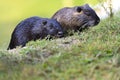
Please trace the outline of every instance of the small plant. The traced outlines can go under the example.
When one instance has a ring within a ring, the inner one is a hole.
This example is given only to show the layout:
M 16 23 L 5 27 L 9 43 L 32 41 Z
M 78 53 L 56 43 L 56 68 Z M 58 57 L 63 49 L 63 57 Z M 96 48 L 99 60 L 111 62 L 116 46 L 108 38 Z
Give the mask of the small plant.
M 101 4 L 101 6 L 105 11 L 107 15 L 108 15 L 111 19 L 114 15 L 113 9 L 112 0 L 98 0 Z

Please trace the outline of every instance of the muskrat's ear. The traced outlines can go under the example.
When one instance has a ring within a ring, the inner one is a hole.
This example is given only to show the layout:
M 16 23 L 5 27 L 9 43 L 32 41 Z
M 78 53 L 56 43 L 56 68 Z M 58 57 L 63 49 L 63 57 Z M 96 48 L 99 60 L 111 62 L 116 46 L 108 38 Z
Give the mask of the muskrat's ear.
M 46 19 L 45 21 L 44 19 L 42 22 L 43 25 L 46 25 L 47 23 Z
M 80 13 L 82 10 L 82 8 L 81 7 L 78 7 L 77 6 L 76 11 Z
M 89 7 L 89 4 L 85 4 L 84 6 Z

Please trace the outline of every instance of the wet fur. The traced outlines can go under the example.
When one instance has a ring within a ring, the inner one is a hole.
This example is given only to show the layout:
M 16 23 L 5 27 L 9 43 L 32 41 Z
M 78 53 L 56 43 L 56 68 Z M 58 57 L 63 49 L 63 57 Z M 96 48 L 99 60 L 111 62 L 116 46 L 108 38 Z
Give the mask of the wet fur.
M 54 36 L 55 37 L 62 37 L 63 35 L 63 31 L 60 25 L 56 20 L 52 19 L 45 18 L 35 17 L 32 17 L 28 18 L 22 21 L 17 25 L 12 34 L 10 43 L 8 47 L 8 49 L 12 49 L 17 47 L 15 46 L 19 46 L 21 45 L 22 47 L 25 46 L 28 41 L 34 40 L 34 41 L 38 39 L 43 39 L 49 35 L 52 37 Z

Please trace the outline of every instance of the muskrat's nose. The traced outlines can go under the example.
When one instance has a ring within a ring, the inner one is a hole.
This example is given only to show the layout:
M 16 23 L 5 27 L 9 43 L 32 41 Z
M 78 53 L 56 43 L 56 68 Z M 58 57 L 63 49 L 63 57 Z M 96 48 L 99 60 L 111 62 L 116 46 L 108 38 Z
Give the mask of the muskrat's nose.
M 100 19 L 99 19 L 95 21 L 95 25 L 97 25 L 100 21 Z
M 99 21 L 101 20 L 97 20 L 97 23 L 101 22 Z
M 63 35 L 64 37 L 63 32 L 59 31 L 57 35 L 59 37 L 63 37 Z

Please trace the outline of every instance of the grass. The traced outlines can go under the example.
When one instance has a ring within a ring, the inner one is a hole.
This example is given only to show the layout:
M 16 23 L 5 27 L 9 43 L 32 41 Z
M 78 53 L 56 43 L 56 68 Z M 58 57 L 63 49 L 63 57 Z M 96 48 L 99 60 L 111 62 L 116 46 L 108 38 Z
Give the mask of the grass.
M 50 41 L 46 40 L 36 41 L 37 42 L 30 41 L 32 42 L 28 43 L 26 47 L 22 48 L 19 47 L 16 49 L 8 51 L 6 50 L 1 50 L 0 53 L 0 80 L 34 80 L 84 80 L 120 80 L 120 72 L 119 74 L 120 68 L 120 21 L 120 17 L 115 17 L 112 19 L 108 19 L 101 21 L 101 22 L 98 26 L 94 27 L 91 28 L 80 33 L 74 33 L 74 35 L 59 39 L 50 40 Z

